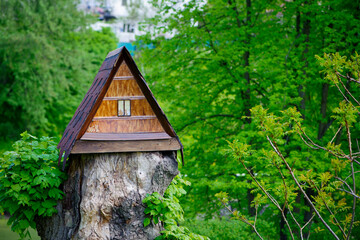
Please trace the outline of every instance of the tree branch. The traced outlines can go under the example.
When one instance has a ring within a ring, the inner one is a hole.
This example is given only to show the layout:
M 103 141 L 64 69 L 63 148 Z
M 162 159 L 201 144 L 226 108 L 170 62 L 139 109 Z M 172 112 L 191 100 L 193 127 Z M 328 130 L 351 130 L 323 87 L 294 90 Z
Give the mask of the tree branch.
M 282 209 L 279 204 L 264 188 L 257 180 L 253 174 L 250 169 L 247 168 L 244 162 L 239 159 L 245 169 L 258 186 L 265 194 L 275 206 L 279 209 L 286 224 L 289 230 L 292 237 L 293 240 L 294 238 L 294 237 L 290 226 Z
M 356 205 L 356 197 L 354 194 L 353 198 L 353 202 L 352 217 L 349 228 L 347 238 L 346 236 L 346 240 L 348 240 L 350 237 L 354 221 L 355 217 Z M 349 155 L 351 161 L 352 159 L 352 148 L 351 135 L 348 123 L 345 119 L 345 124 L 347 132 L 348 141 L 349 149 Z M 356 188 L 355 175 L 353 162 L 352 160 L 350 164 L 351 166 L 351 172 L 353 183 L 353 187 L 352 191 L 355 195 L 356 193 Z
M 261 240 L 263 240 L 262 236 L 261 236 L 257 230 L 255 225 L 256 223 L 256 215 L 255 218 L 254 224 L 251 224 L 246 218 L 242 217 L 239 219 L 243 222 L 248 225 L 252 227 L 254 231 Z M 227 210 L 234 215 L 234 212 L 222 201 L 220 200 L 222 199 L 219 199 L 220 201 Z
M 360 106 L 360 104 L 357 100 L 346 87 L 343 82 L 342 82 L 340 77 L 339 76 L 337 71 L 336 73 L 336 77 L 337 75 L 338 80 L 341 84 L 345 90 L 354 101 Z
M 335 225 L 339 228 L 342 233 L 344 238 L 346 237 L 346 234 L 343 229 L 342 229 L 340 224 L 335 215 L 331 210 L 330 208 L 321 194 L 319 194 L 320 193 L 321 193 L 320 189 L 318 189 L 318 188 L 312 180 L 310 180 L 312 184 L 318 192 L 318 195 L 319 195 L 324 204 L 326 208 L 330 214 L 331 215 L 333 216 L 333 220 L 334 219 L 336 224 Z
M 335 238 L 339 240 L 338 236 L 335 233 L 322 217 L 319 212 L 315 207 L 310 199 L 306 193 L 303 189 L 300 183 L 299 183 L 292 170 L 283 156 L 280 152 L 276 145 L 272 141 L 269 137 L 270 136 L 266 136 L 269 142 L 274 150 L 277 154 L 283 161 L 289 171 L 290 174 L 292 178 L 295 182 L 298 187 L 304 196 L 305 198 L 313 209 L 320 220 L 328 230 Z

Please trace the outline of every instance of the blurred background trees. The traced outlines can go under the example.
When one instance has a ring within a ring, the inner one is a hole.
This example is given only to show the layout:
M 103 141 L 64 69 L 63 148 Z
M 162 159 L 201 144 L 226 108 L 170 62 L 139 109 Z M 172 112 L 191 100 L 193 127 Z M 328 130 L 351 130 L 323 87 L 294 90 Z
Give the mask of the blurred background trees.
M 0 131 L 2 138 L 9 139 L 15 138 L 26 129 L 37 134 L 49 134 L 59 136 L 72 116 L 74 111 L 86 92 L 107 52 L 116 47 L 116 40 L 114 34 L 106 28 L 99 33 L 88 28 L 89 17 L 78 11 L 76 7 L 76 2 L 69 0 L 56 2 L 47 0 L 25 1 L 0 1 L 1 12 L 0 17 L 0 80 L 1 84 L 0 99 Z

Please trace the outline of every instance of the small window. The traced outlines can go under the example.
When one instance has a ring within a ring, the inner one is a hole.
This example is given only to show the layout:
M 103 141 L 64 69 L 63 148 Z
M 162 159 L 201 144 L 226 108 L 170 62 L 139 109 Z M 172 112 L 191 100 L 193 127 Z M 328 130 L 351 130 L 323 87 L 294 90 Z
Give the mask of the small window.
M 122 6 L 127 6 L 127 0 L 122 0 Z
M 120 27 L 120 32 L 125 32 L 126 30 L 126 24 L 124 22 L 123 27 Z
M 118 100 L 118 115 L 119 117 L 124 116 L 131 116 L 131 107 L 130 100 Z
M 135 25 L 133 24 L 127 24 L 127 31 L 130 33 L 134 33 Z

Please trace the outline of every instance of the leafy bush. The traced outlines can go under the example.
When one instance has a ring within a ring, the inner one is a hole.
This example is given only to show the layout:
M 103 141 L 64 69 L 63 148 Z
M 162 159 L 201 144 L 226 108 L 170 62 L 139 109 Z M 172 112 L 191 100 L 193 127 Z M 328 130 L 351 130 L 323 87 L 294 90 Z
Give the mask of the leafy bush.
M 153 221 L 154 224 L 158 224 L 160 222 L 164 226 L 165 230 L 161 232 L 163 234 L 155 239 L 157 240 L 166 239 L 171 240 L 175 239 L 184 240 L 205 240 L 209 238 L 207 238 L 191 232 L 188 228 L 180 226 L 179 225 L 180 222 L 184 221 L 184 212 L 179 202 L 178 198 L 186 194 L 186 192 L 183 188 L 184 185 L 190 185 L 190 182 L 183 180 L 180 174 L 175 177 L 165 192 L 163 198 L 159 193 L 155 192 L 147 195 L 147 196 L 143 201 L 147 206 L 145 213 L 149 215 L 144 221 L 144 225 L 145 227 Z
M 21 134 L 22 139 L 13 144 L 13 151 L 5 152 L 0 159 L 0 212 L 6 211 L 11 214 L 8 223 L 13 231 L 19 234 L 22 239 L 26 237 L 31 238 L 29 231 L 29 227 L 36 228 L 36 224 L 34 220 L 36 216 L 50 216 L 58 211 L 55 208 L 58 200 L 62 199 L 63 192 L 58 188 L 65 178 L 65 174 L 58 169 L 56 161 L 58 157 L 58 153 L 55 142 L 50 137 L 42 137 L 39 139 L 25 132 Z
M 222 218 L 220 219 L 198 220 L 187 220 L 182 224 L 186 227 L 192 232 L 203 235 L 208 236 L 212 240 L 241 240 L 256 239 L 257 237 L 255 233 L 246 225 L 239 220 L 230 220 L 227 218 Z M 276 239 L 276 229 L 271 222 L 261 221 L 258 224 L 262 226 L 262 229 L 267 229 L 268 231 L 265 235 L 267 239 Z

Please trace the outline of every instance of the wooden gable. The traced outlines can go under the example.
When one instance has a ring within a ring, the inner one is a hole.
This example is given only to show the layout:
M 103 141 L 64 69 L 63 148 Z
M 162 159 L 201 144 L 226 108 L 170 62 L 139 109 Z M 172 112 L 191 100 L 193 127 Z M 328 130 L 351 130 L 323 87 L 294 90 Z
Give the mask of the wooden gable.
M 123 61 L 116 73 L 105 95 L 100 106 L 82 139 L 87 139 L 88 133 L 100 133 L 117 134 L 120 138 L 122 133 L 165 133 L 165 131 L 137 83 L 126 63 Z M 129 109 L 129 116 L 119 116 L 119 104 L 122 105 L 123 101 L 127 101 Z
M 124 47 L 113 51 L 108 54 L 97 75 L 93 83 L 66 129 L 58 147 L 60 149 L 59 162 L 64 153 L 64 165 L 69 154 L 117 152 L 158 151 L 181 150 L 182 154 L 182 146 L 180 141 L 138 69 L 127 49 Z

